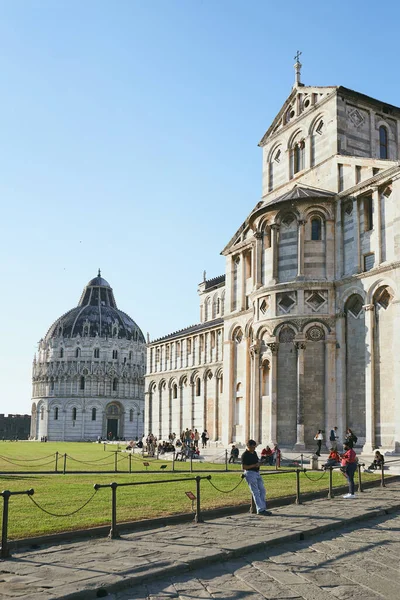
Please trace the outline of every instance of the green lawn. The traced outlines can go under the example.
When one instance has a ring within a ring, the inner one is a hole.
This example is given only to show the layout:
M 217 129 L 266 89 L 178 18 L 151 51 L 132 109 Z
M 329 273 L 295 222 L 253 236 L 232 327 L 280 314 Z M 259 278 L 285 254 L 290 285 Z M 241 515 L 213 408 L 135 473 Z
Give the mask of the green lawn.
M 189 473 L 170 472 L 160 473 L 160 464 L 167 464 L 171 470 L 171 463 L 148 459 L 150 465 L 146 473 L 142 458 L 132 458 L 132 468 L 142 469 L 142 473 L 127 473 L 128 459 L 119 454 L 118 470 L 123 472 L 104 474 L 25 474 L 6 474 L 5 470 L 17 469 L 16 464 L 20 464 L 19 471 L 27 470 L 26 464 L 41 464 L 51 460 L 54 468 L 54 456 L 56 451 L 78 460 L 91 463 L 82 466 L 82 470 L 93 469 L 93 465 L 108 465 L 108 469 L 113 468 L 114 454 L 107 445 L 105 452 L 102 444 L 76 443 L 62 443 L 2 442 L 0 446 L 0 490 L 20 491 L 32 488 L 36 491 L 33 498 L 43 509 L 61 516 L 51 516 L 41 511 L 27 495 L 18 495 L 10 498 L 9 513 L 8 540 L 110 524 L 111 514 L 111 492 L 109 488 L 101 489 L 94 493 L 93 484 L 108 484 L 114 481 L 118 483 L 175 479 L 174 483 L 122 487 L 117 489 L 117 522 L 124 522 L 191 511 L 191 501 L 185 496 L 185 491 L 196 493 L 195 481 L 179 482 L 182 478 L 196 476 Z M 204 509 L 250 502 L 250 492 L 244 480 L 233 492 L 225 493 L 215 490 L 208 481 L 201 481 L 201 504 Z M 272 473 L 264 478 L 269 499 L 295 494 L 296 484 L 295 473 L 276 474 Z M 213 485 L 228 492 L 240 482 L 240 466 L 236 464 L 231 472 L 211 473 Z M 321 472 L 301 473 L 301 492 L 315 491 L 328 488 L 328 475 L 321 476 Z M 345 478 L 335 471 L 333 481 L 335 486 L 345 484 Z M 210 463 L 196 463 L 196 468 L 215 469 L 217 465 Z M 363 473 L 363 480 L 377 479 L 377 475 Z M 176 469 L 189 468 L 189 463 L 176 463 Z M 70 516 L 94 495 L 93 499 L 81 510 Z M 224 465 L 219 465 L 219 469 L 224 469 Z M 111 466 L 107 462 L 111 458 Z

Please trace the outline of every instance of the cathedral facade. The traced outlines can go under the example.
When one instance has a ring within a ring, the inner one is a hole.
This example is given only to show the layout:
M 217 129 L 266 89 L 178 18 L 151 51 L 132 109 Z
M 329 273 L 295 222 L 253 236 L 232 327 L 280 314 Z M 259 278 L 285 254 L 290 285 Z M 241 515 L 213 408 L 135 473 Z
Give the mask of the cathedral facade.
M 263 156 L 261 199 L 222 251 L 226 261 L 225 275 L 200 283 L 201 323 L 149 343 L 147 353 L 145 429 L 161 437 L 186 428 L 207 429 L 211 439 L 226 444 L 253 438 L 262 443 L 276 443 L 297 451 L 312 448 L 315 432 L 337 426 L 342 440 L 348 426 L 358 435 L 358 446 L 369 452 L 378 447 L 394 452 L 400 451 L 400 337 L 395 333 L 400 323 L 400 109 L 341 86 L 324 87 L 304 86 L 300 81 L 300 63 L 296 62 L 296 85 L 260 142 Z
M 144 410 L 144 378 L 146 366 L 146 346 L 143 334 L 135 322 L 126 314 L 117 308 L 112 287 L 99 275 L 91 280 L 84 289 L 78 306 L 69 311 L 53 323 L 46 335 L 39 343 L 38 352 L 33 361 L 31 439 L 38 439 L 74 441 L 104 439 L 134 439 L 143 435 Z

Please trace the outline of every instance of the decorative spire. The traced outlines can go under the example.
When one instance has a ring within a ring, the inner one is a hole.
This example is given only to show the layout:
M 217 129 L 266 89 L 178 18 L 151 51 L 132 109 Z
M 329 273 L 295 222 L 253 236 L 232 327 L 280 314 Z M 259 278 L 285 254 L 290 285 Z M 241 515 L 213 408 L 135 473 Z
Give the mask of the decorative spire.
M 99 267 L 98 272 L 98 277 L 101 277 L 101 271 Z
M 204 270 L 203 273 L 203 282 L 206 282 L 206 270 Z
M 296 61 L 294 66 L 295 70 L 295 83 L 294 87 L 297 87 L 302 85 L 300 78 L 301 78 L 301 71 L 302 65 L 299 60 L 300 57 L 302 53 L 303 52 L 297 51 L 296 56 L 295 54 L 294 60 Z

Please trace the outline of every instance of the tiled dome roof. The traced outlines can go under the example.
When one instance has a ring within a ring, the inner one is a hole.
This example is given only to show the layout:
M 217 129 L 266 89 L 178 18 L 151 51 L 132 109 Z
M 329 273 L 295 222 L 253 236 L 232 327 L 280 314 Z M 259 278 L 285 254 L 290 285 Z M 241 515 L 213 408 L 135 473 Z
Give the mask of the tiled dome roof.
M 98 336 L 104 338 L 113 337 L 131 339 L 146 343 L 142 332 L 136 323 L 125 313 L 117 308 L 112 289 L 109 283 L 101 277 L 99 269 L 99 274 L 87 284 L 83 292 L 78 306 L 70 310 L 55 321 L 46 334 L 46 340 L 57 337 L 67 337 L 72 338 L 79 335 L 83 337 L 93 337 Z

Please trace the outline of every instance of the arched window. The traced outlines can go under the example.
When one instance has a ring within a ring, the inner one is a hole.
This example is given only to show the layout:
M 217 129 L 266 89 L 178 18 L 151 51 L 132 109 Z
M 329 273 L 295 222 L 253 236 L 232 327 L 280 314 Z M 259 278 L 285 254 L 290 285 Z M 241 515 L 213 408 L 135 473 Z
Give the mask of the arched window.
M 76 421 L 77 417 L 77 410 L 75 406 L 72 410 L 72 420 L 75 421 Z
M 75 355 L 76 358 L 79 358 L 81 355 L 81 350 L 78 346 L 78 348 L 76 348 Z
M 221 374 L 219 383 L 220 385 L 219 389 L 220 393 L 223 393 L 223 375 Z
M 176 382 L 174 385 L 173 383 L 172 393 L 173 391 L 172 395 L 173 399 L 177 399 L 178 395 L 178 390 Z
M 92 414 L 91 419 L 92 421 L 96 421 L 96 415 L 97 417 L 96 412 L 97 414 L 96 408 L 92 408 Z
M 80 390 L 84 390 L 85 388 L 85 379 L 82 375 L 80 378 Z
M 305 144 L 304 140 L 300 140 L 294 144 L 292 151 L 293 174 L 297 173 L 305 168 Z
M 272 191 L 274 188 L 274 173 L 276 165 L 280 163 L 281 157 L 281 149 L 279 148 L 273 152 L 268 165 L 268 191 Z
M 129 421 L 132 422 L 133 422 L 133 416 L 134 412 L 133 409 L 130 409 L 129 414 Z
M 386 127 L 384 126 L 380 126 L 379 129 L 379 157 L 382 159 L 387 159 L 388 157 L 388 132 Z
M 44 418 L 44 407 L 41 407 L 40 412 L 40 417 L 42 421 Z
M 207 321 L 210 317 L 210 298 L 208 297 L 205 301 L 205 305 L 204 320 Z
M 59 408 L 57 407 L 55 407 L 54 412 L 54 420 L 58 420 L 59 410 Z
M 118 352 L 117 350 L 113 350 L 112 355 L 112 357 L 115 361 L 118 357 Z
M 117 378 L 114 378 L 113 381 L 112 387 L 113 391 L 117 391 L 118 387 L 118 382 Z
M 320 218 L 316 217 L 311 220 L 311 240 L 316 241 L 321 240 L 321 222 Z
M 131 350 L 129 353 L 129 360 L 133 360 L 132 359 L 133 354 Z
M 65 357 L 64 356 L 64 350 L 61 346 L 59 356 L 61 358 Z
M 196 396 L 200 396 L 201 394 L 201 382 L 200 378 L 197 378 L 196 383 Z
M 94 351 L 94 358 L 97 359 L 100 357 L 100 350 L 99 348 L 95 348 Z

